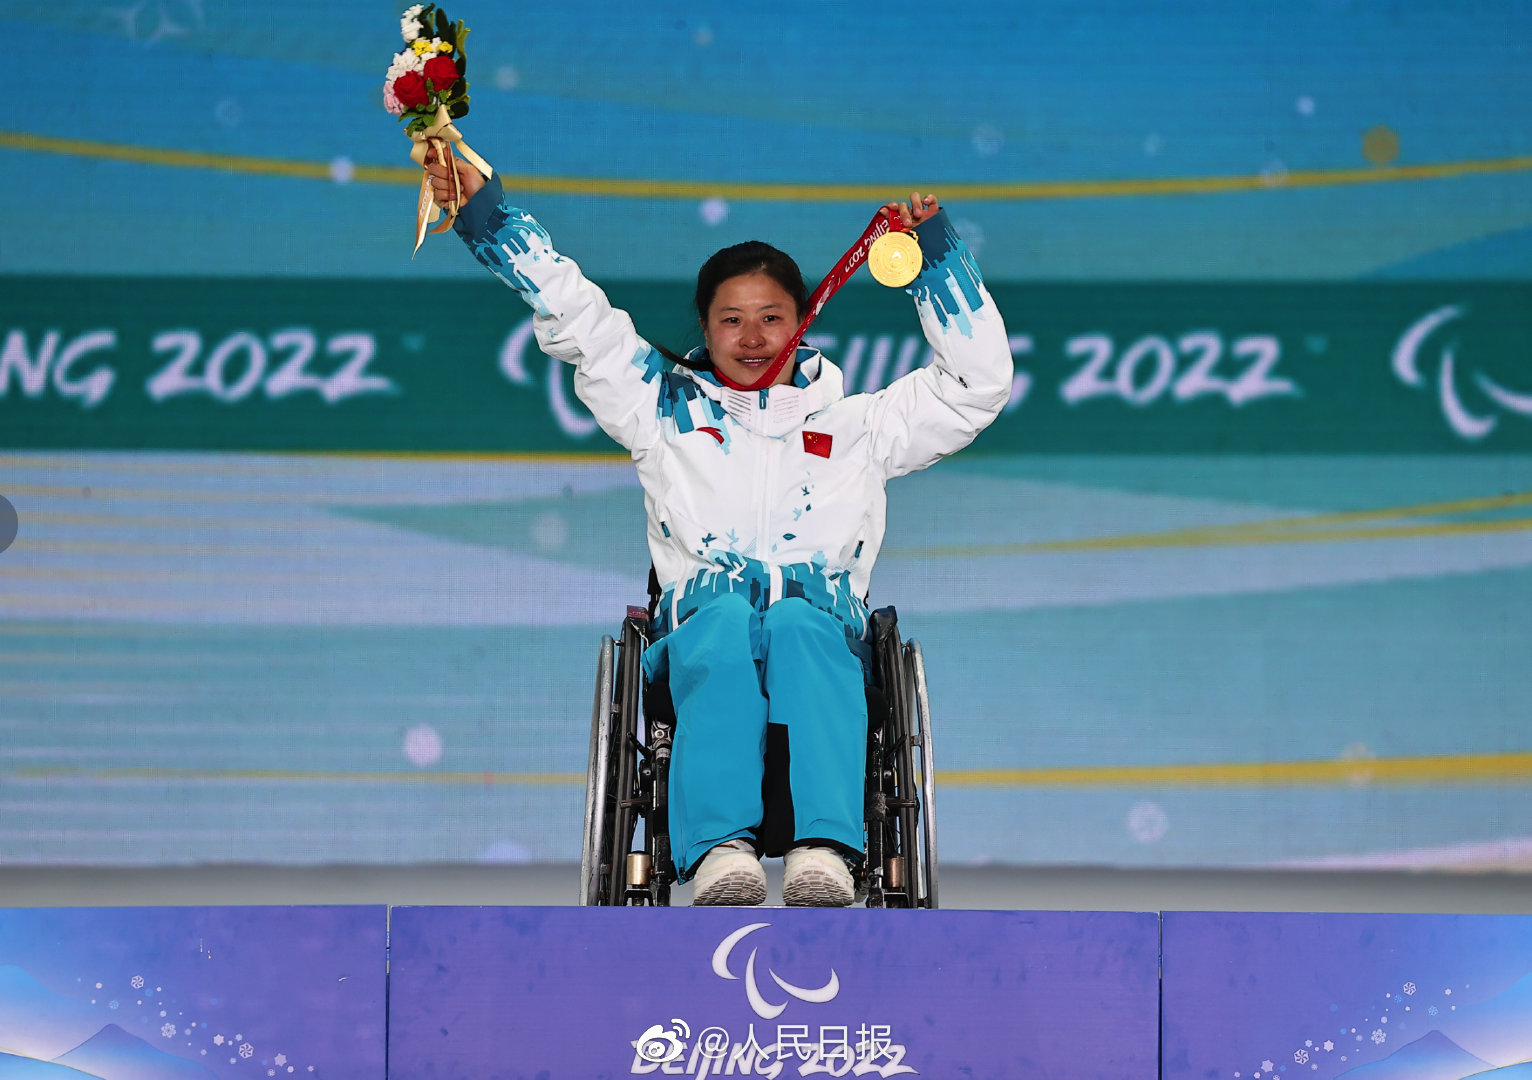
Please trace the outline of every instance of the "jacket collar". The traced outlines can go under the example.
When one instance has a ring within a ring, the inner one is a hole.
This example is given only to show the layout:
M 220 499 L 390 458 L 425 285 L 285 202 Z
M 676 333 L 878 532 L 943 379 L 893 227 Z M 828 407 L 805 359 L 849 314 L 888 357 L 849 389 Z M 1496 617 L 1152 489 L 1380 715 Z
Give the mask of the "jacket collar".
M 694 380 L 704 395 L 720 403 L 728 414 L 744 427 L 759 434 L 779 438 L 797 429 L 810 416 L 826 408 L 844 396 L 842 372 L 817 350 L 801 346 L 797 351 L 794 380 L 790 383 L 770 387 L 763 391 L 741 391 L 723 386 L 711 372 L 681 369 Z M 689 354 L 688 359 L 704 359 L 705 351 L 698 349 Z

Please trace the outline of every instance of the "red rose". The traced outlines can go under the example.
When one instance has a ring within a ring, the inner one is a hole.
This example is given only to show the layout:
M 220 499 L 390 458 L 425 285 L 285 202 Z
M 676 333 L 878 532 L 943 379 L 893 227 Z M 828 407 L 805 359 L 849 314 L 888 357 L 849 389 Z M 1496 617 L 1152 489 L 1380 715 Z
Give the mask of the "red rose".
M 439 94 L 447 92 L 460 76 L 456 66 L 449 56 L 439 55 L 425 62 L 424 75 L 434 91 Z
M 429 99 L 426 82 L 419 72 L 405 72 L 396 79 L 392 87 L 395 96 L 404 107 L 408 109 L 426 105 Z

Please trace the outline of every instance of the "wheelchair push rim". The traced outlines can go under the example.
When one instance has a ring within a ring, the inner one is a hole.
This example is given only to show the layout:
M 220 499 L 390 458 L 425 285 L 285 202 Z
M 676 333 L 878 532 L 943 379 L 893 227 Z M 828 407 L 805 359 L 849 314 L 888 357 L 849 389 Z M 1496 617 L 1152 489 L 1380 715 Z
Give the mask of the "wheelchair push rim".
M 938 908 L 937 867 L 938 863 L 935 807 L 934 754 L 930 722 L 930 704 L 922 649 L 918 641 L 911 639 L 906 646 L 912 683 L 915 724 L 912 733 L 912 743 L 919 752 L 918 767 L 921 779 L 920 856 L 916 861 L 917 873 L 917 907 Z
M 601 904 L 601 855 L 607 843 L 607 823 L 606 806 L 610 768 L 615 642 L 610 636 L 604 636 L 601 642 L 592 716 L 586 788 L 585 818 L 581 860 L 580 905 Z

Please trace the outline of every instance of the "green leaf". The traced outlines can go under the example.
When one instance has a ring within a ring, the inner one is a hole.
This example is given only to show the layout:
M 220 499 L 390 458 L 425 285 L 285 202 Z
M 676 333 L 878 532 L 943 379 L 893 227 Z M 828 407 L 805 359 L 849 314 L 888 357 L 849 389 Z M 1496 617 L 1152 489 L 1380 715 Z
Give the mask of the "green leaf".
M 467 87 L 465 80 L 460 78 L 453 83 L 448 92 L 448 96 L 455 99 L 465 95 Z
M 439 8 L 435 10 L 435 32 L 433 36 L 441 38 L 445 38 L 448 31 L 449 23 L 446 14 L 443 10 Z
M 466 101 L 461 101 L 449 106 L 449 118 L 456 119 L 465 116 L 469 110 Z

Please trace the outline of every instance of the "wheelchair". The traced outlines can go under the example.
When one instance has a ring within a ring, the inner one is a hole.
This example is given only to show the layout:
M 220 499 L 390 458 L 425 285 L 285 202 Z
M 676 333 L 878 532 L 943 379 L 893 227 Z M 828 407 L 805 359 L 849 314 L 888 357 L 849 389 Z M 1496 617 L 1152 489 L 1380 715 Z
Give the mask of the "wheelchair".
M 603 636 L 599 654 L 590 741 L 579 903 L 600 906 L 669 906 L 671 886 L 677 881 L 667 824 L 668 776 L 675 721 L 668 685 L 647 685 L 639 662 L 649 642 L 650 611 L 629 606 L 617 640 Z M 918 641 L 900 641 L 895 610 L 891 606 L 871 613 L 869 638 L 873 653 L 873 681 L 868 687 L 868 736 L 865 781 L 863 862 L 853 870 L 857 901 L 870 908 L 934 908 L 938 906 L 934 773 L 924 661 Z M 786 788 L 785 770 L 780 765 L 786 729 L 768 724 L 764 834 L 777 832 L 775 846 L 783 848 L 779 805 Z M 777 854 L 769 841 L 765 853 Z

